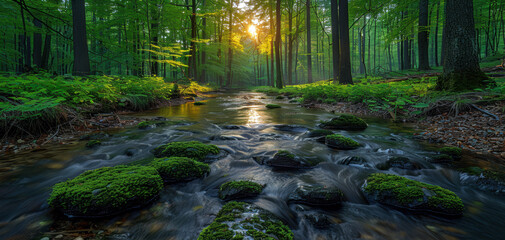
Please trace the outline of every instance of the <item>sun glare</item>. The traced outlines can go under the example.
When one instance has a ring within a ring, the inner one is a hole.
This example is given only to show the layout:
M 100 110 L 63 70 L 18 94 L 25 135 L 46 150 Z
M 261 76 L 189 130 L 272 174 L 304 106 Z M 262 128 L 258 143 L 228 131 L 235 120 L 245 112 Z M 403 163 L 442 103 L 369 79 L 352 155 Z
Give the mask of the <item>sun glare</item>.
M 256 32 L 256 26 L 254 25 L 250 25 L 248 31 L 251 35 L 251 36 L 255 37 L 257 33 Z

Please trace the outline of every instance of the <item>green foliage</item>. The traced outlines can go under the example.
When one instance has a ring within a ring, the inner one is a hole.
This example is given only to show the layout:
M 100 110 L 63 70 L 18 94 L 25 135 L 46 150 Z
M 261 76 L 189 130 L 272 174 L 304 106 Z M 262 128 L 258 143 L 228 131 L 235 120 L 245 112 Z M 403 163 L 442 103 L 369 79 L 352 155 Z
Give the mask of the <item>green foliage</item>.
M 202 161 L 210 154 L 218 154 L 220 150 L 214 145 L 209 145 L 196 141 L 189 141 L 187 142 L 172 142 L 158 147 L 154 149 L 154 155 L 159 158 L 164 157 L 183 157 L 192 158 L 196 160 Z
M 181 157 L 172 157 L 168 158 L 162 158 L 156 159 L 150 163 L 150 166 L 154 167 L 159 173 L 165 182 L 173 183 L 178 182 L 190 181 L 194 179 L 199 178 L 204 176 L 210 172 L 210 168 L 207 164 L 199 162 L 189 158 Z
M 156 196 L 163 187 L 163 182 L 157 171 L 153 167 L 137 166 L 125 166 L 121 165 L 116 167 L 105 167 L 94 170 L 90 170 L 83 173 L 75 178 L 55 185 L 48 200 L 49 205 L 55 208 L 63 210 L 66 214 L 73 215 L 88 215 L 92 216 L 107 215 L 133 207 L 144 204 Z
M 443 211 L 452 214 L 462 214 L 464 207 L 462 200 L 453 192 L 438 186 L 428 184 L 408 179 L 407 178 L 391 174 L 375 173 L 368 177 L 366 186 L 363 189 L 369 194 L 378 194 L 378 201 L 386 201 L 388 197 L 392 196 L 397 203 L 406 208 L 410 208 L 411 205 L 418 207 L 422 206 L 428 210 Z M 425 200 L 426 202 L 426 206 L 421 205 Z M 425 193 L 429 191 L 429 195 Z M 427 197 L 427 202 L 424 198 Z

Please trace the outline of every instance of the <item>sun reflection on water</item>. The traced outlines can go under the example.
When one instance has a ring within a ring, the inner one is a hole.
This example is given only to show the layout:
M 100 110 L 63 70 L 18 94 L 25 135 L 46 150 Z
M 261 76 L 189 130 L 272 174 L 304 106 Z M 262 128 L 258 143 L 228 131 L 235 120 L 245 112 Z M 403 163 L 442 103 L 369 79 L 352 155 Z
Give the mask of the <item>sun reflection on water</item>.
M 248 112 L 248 119 L 247 126 L 250 127 L 251 127 L 251 125 L 259 124 L 263 123 L 262 118 L 262 117 L 256 110 L 252 109 L 251 108 Z

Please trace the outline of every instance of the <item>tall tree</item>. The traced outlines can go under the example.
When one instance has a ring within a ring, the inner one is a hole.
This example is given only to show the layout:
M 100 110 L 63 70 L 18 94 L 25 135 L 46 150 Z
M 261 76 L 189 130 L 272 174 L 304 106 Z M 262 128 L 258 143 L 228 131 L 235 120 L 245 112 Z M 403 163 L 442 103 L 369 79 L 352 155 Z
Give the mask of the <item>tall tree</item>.
M 445 22 L 443 30 L 443 74 L 438 78 L 437 85 L 437 89 L 450 91 L 471 90 L 485 86 L 492 82 L 481 70 L 478 62 L 477 49 L 475 38 L 475 27 L 473 11 L 473 0 L 447 0 L 445 8 Z
M 339 22 L 340 26 L 339 27 L 340 47 L 339 74 L 338 78 L 340 84 L 353 84 L 351 70 L 350 52 L 349 31 L 349 21 L 348 4 L 348 0 L 339 0 Z
M 281 57 L 281 49 L 280 45 L 281 41 L 281 0 L 277 0 L 276 3 L 276 35 L 275 39 L 276 71 L 276 87 L 279 88 L 283 88 L 282 76 Z
M 311 28 L 310 17 L 311 13 L 310 8 L 311 8 L 311 4 L 310 0 L 306 0 L 306 23 L 307 45 L 307 75 L 308 83 L 312 83 L 313 82 L 312 75 L 312 59 L 311 40 Z
M 428 17 L 429 0 L 419 0 L 419 29 L 418 38 L 419 66 L 419 70 L 430 70 L 429 61 L 429 50 L 428 27 L 429 29 L 428 23 L 429 15 Z
M 231 87 L 232 83 L 232 61 L 233 57 L 232 40 L 233 34 L 232 36 L 233 26 L 233 0 L 230 0 L 229 11 L 229 30 L 228 49 L 228 59 L 227 80 L 226 87 Z
M 337 84 L 338 75 L 339 69 L 340 47 L 339 30 L 339 13 L 337 0 L 331 0 L 331 15 L 332 37 L 332 47 L 333 65 L 332 63 L 333 69 L 333 84 Z
M 85 7 L 85 0 L 72 0 L 73 30 L 73 40 L 74 58 L 74 62 L 73 71 L 74 75 L 86 75 L 90 73 L 90 67 L 88 51 L 87 38 L 86 30 Z

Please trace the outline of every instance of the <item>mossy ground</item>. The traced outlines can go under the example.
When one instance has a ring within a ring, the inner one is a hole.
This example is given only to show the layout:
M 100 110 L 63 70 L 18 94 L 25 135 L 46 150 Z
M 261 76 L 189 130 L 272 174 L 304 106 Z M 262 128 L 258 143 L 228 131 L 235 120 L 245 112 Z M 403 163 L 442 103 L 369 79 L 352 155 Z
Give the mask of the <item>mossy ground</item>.
M 325 144 L 333 148 L 344 150 L 349 150 L 358 148 L 360 145 L 359 143 L 347 137 L 345 137 L 339 134 L 334 134 L 330 135 L 326 136 Z
M 265 107 L 269 109 L 281 108 L 281 106 L 276 104 L 267 104 Z
M 200 162 L 194 160 L 189 158 L 183 157 L 173 157 L 169 158 L 162 158 L 156 159 L 150 163 L 150 166 L 154 167 L 159 173 L 165 182 L 171 183 L 189 181 L 194 179 L 199 178 L 204 176 L 210 172 L 210 168 L 207 164 Z
M 114 167 L 105 167 L 94 170 L 87 171 L 73 179 L 54 185 L 52 192 L 48 200 L 49 205 L 55 208 L 63 211 L 66 215 L 89 216 L 100 216 L 113 214 L 126 209 L 144 204 L 158 195 L 163 186 L 163 182 L 155 168 L 143 166 L 127 166 L 121 165 Z
M 363 130 L 367 128 L 368 126 L 366 122 L 360 118 L 359 118 L 352 115 L 344 114 L 325 122 L 321 123 L 320 127 L 325 129 L 346 130 Z
M 377 198 L 376 200 L 381 203 L 386 203 L 390 197 L 394 197 L 393 202 L 397 203 L 401 207 L 414 210 L 423 210 L 437 212 L 444 214 L 461 215 L 464 209 L 463 201 L 453 192 L 435 185 L 428 184 L 408 179 L 407 178 L 391 174 L 375 173 L 368 177 L 366 186 L 364 187 L 364 191 L 368 194 L 376 194 Z M 417 207 L 415 209 L 411 206 Z
M 213 154 L 219 154 L 219 149 L 214 145 L 206 144 L 196 141 L 189 141 L 187 142 L 172 142 L 158 147 L 154 149 L 154 153 L 155 157 L 159 158 L 166 157 L 185 157 L 190 158 L 201 161 L 205 159 L 206 156 Z
M 290 229 L 280 221 L 266 211 L 253 207 L 247 203 L 231 201 L 224 205 L 217 215 L 217 216 L 213 223 L 204 229 L 203 229 L 198 238 L 198 240 L 232 240 L 245 239 L 266 240 L 292 240 L 294 236 Z M 242 214 L 247 212 L 247 217 Z
M 260 184 L 254 182 L 248 181 L 231 181 L 225 183 L 220 186 L 219 193 L 219 197 L 222 199 L 234 198 L 244 196 L 244 197 L 255 196 L 259 195 L 262 191 L 264 187 Z M 229 192 L 234 194 L 229 195 L 227 194 Z

